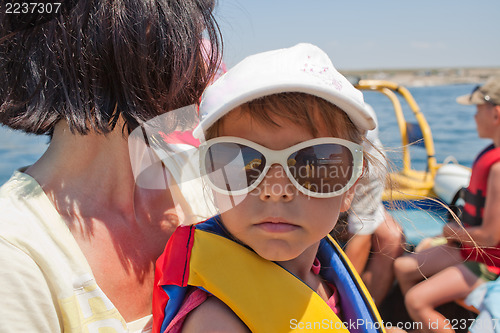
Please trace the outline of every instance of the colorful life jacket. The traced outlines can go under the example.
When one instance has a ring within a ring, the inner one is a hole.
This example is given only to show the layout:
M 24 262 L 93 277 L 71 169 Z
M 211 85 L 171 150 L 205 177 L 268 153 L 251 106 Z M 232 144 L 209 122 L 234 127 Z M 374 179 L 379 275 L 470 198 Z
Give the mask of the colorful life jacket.
M 262 258 L 250 249 L 232 240 L 221 224 L 220 217 L 216 216 L 202 223 L 192 226 L 179 227 L 171 237 L 162 256 L 157 260 L 153 301 L 154 333 L 163 332 L 177 313 L 187 293 L 189 286 L 195 286 L 214 295 L 231 308 L 252 332 L 288 332 L 310 328 L 314 331 L 323 329 L 344 332 L 376 333 L 385 332 L 378 312 L 363 283 L 336 242 L 329 236 L 321 241 L 317 256 L 321 264 L 320 276 L 335 286 L 339 292 L 342 315 L 342 321 L 318 294 L 295 276 L 277 264 Z
M 478 226 L 482 224 L 483 220 L 483 212 L 485 204 L 488 178 L 491 167 L 496 163 L 500 161 L 500 148 L 495 148 L 494 145 L 490 145 L 479 154 L 474 163 L 472 169 L 470 183 L 463 196 L 465 203 L 462 215 L 462 222 L 468 226 Z M 462 256 L 468 260 L 481 262 L 487 265 L 490 271 L 500 274 L 500 242 L 496 247 L 490 248 L 479 248 L 474 246 L 462 245 Z
M 465 202 L 464 209 L 462 217 L 462 221 L 469 226 L 478 226 L 482 224 L 483 210 L 485 203 L 485 198 L 488 178 L 490 169 L 493 164 L 500 161 L 500 148 L 496 148 L 492 145 L 490 145 L 481 152 L 476 159 L 473 165 L 470 182 L 468 187 L 465 191 L 463 198 Z

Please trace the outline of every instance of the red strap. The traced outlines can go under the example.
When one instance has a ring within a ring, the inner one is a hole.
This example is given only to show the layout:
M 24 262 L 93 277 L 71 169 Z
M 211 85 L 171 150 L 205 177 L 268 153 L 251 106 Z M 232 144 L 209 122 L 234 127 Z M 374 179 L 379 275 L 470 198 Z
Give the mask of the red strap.
M 172 285 L 187 286 L 187 282 L 189 277 L 189 261 L 194 238 L 195 226 L 182 226 L 177 228 L 170 238 L 163 253 L 157 261 L 156 265 L 159 276 L 158 281 L 159 285 Z M 162 272 L 169 272 L 166 276 Z
M 189 275 L 189 260 L 194 237 L 194 226 L 187 226 L 185 227 L 178 227 L 169 240 L 163 253 L 158 259 L 156 263 L 152 310 L 153 314 L 153 332 L 159 332 L 164 318 L 164 310 L 169 299 L 167 294 L 163 290 L 162 285 L 172 284 L 186 287 Z M 176 256 L 169 256 L 168 253 L 176 253 Z M 168 275 L 164 275 L 163 272 L 168 272 Z

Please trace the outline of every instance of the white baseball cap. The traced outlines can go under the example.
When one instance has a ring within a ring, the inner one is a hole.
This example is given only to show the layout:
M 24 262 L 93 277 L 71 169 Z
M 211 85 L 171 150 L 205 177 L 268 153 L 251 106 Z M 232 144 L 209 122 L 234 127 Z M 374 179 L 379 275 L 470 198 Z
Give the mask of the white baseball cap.
M 341 74 L 336 70 L 326 53 L 316 46 L 305 43 L 301 43 L 289 48 L 274 50 L 249 56 L 232 68 L 204 91 L 199 109 L 201 123 L 192 131 L 195 138 L 202 139 L 204 131 L 229 112 L 238 106 L 258 98 L 274 94 L 288 92 L 302 92 L 322 98 L 334 104 L 344 111 L 355 125 L 364 131 L 374 129 L 376 125 L 370 111 L 364 101 L 362 93 L 358 90 Z

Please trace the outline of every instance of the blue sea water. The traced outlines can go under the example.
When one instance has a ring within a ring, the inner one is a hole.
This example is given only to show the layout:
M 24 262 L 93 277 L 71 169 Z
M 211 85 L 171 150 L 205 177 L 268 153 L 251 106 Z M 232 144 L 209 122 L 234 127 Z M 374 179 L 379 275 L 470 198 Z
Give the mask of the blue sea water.
M 41 156 L 46 149 L 49 141 L 47 136 L 42 136 L 30 135 L 17 131 L 12 130 L 4 126 L 0 126 L 0 185 L 7 181 L 15 170 L 33 163 Z
M 458 96 L 470 93 L 475 85 L 467 84 L 449 85 L 429 87 L 414 87 L 409 89 L 429 124 L 433 137 L 437 162 L 441 163 L 449 156 L 453 156 L 460 164 L 470 167 L 477 153 L 489 144 L 492 140 L 480 139 L 477 134 L 474 116 L 477 109 L 473 106 L 466 106 L 458 104 L 455 100 Z M 365 92 L 365 101 L 372 105 L 377 114 L 379 122 L 379 137 L 389 152 L 389 156 L 396 166 L 401 166 L 401 138 L 392 106 L 388 98 L 378 92 Z M 412 167 L 419 170 L 424 170 L 426 166 L 426 151 L 422 148 L 415 146 L 410 149 L 412 160 Z M 416 119 L 406 103 L 402 101 L 403 110 L 407 121 L 416 123 Z
M 488 144 L 488 140 L 478 138 L 473 117 L 475 112 L 475 107 L 459 105 L 455 101 L 455 97 L 468 93 L 472 90 L 473 85 L 445 85 L 447 86 L 423 87 L 409 88 L 430 125 L 434 139 L 437 161 L 442 162 L 447 156 L 452 155 L 463 165 L 471 166 L 474 156 L 484 147 Z M 0 126 L 0 184 L 5 182 L 17 168 L 31 164 L 38 159 L 47 147 L 48 140 L 47 136 L 37 136 L 25 134 Z M 400 165 L 400 155 L 401 141 L 393 110 L 389 100 L 383 95 L 373 92 L 365 92 L 365 100 L 372 105 L 377 113 L 380 125 L 380 137 L 385 146 L 392 152 L 388 155 L 394 160 L 395 166 Z M 413 167 L 417 169 L 424 169 L 426 165 L 425 152 L 418 148 L 412 148 Z M 403 104 L 408 122 L 413 120 L 411 111 Z

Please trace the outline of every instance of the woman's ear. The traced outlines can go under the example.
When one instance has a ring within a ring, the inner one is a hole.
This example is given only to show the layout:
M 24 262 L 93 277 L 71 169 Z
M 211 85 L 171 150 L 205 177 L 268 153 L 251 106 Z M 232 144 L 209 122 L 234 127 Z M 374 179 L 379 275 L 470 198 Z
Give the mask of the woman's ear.
M 355 185 L 354 185 L 344 194 L 340 209 L 341 212 L 345 212 L 350 208 L 352 201 L 354 197 L 355 191 Z

